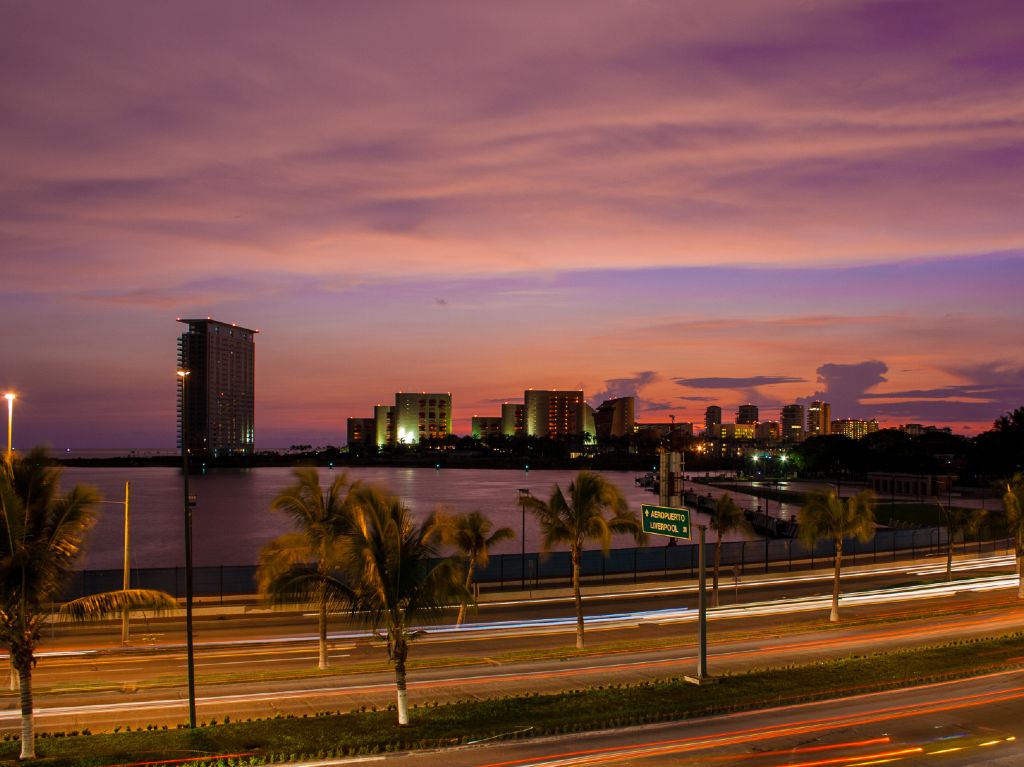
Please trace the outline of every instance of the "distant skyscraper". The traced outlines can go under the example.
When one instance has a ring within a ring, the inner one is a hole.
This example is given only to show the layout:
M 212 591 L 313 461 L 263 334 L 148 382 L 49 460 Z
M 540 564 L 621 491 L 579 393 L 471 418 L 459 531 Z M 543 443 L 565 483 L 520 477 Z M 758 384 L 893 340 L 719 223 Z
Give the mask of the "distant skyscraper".
M 831 433 L 831 408 L 829 403 L 818 401 L 813 401 L 807 410 L 807 424 L 806 433 L 807 437 L 825 435 Z
M 254 448 L 254 339 L 257 331 L 208 319 L 179 319 L 189 328 L 178 340 L 178 369 L 188 370 L 185 411 L 181 412 L 180 387 L 178 396 L 179 421 L 178 442 L 181 446 L 181 420 L 184 415 L 188 420 L 188 450 L 195 455 L 251 455 Z
M 739 406 L 736 417 L 736 424 L 756 424 L 759 420 L 759 410 L 758 406 L 751 404 L 745 404 Z
M 787 442 L 798 442 L 802 440 L 804 436 L 804 409 L 802 405 L 796 404 L 792 404 L 783 407 L 781 413 L 781 438 Z
M 524 423 L 527 436 L 546 437 L 556 437 L 584 433 L 588 425 L 587 411 L 582 390 L 537 390 L 532 389 L 524 391 Z
M 705 415 L 705 431 L 709 433 L 714 433 L 716 426 L 720 425 L 722 421 L 722 411 L 720 407 L 715 405 L 711 405 L 706 408 Z

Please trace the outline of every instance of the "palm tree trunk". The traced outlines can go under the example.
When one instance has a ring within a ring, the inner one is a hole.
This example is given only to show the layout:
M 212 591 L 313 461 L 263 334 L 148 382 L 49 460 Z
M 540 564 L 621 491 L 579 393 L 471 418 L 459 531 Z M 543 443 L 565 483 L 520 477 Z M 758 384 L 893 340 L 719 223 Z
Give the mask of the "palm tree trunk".
M 946 574 L 946 578 L 947 582 L 951 582 L 952 578 L 953 543 L 954 534 L 951 528 L 947 527 L 947 551 Z
M 18 671 L 20 686 L 21 726 L 21 752 L 18 760 L 35 759 L 33 709 L 33 703 L 31 685 L 31 662 L 19 665 Z
M 580 551 L 578 547 L 573 547 L 571 554 L 572 564 L 572 579 L 577 618 L 576 641 L 576 649 L 584 649 L 584 622 L 580 583 Z
M 318 668 L 325 671 L 328 667 L 327 628 L 327 608 L 326 595 L 321 595 L 318 616 L 319 642 L 319 649 Z
M 10 676 L 9 687 L 10 691 L 15 691 L 19 689 L 19 675 L 14 663 L 13 655 L 11 655 L 9 659 L 10 663 Z
M 713 568 L 712 591 L 712 607 L 719 607 L 719 576 L 721 553 L 721 531 L 717 531 L 717 538 L 715 548 Z
M 395 667 L 397 700 L 398 724 L 404 726 L 409 724 L 408 702 L 407 697 L 406 664 L 407 648 L 403 640 L 399 640 L 395 645 L 394 657 Z
M 1016 553 L 1017 555 L 1016 560 L 1018 579 L 1018 590 L 1017 595 L 1018 599 L 1024 599 L 1024 546 L 1018 544 Z
M 834 577 L 832 603 L 830 617 L 830 622 L 839 623 L 839 605 L 840 583 L 840 577 L 843 546 L 843 542 L 841 538 L 836 540 L 835 545 L 835 554 Z
M 471 585 L 476 563 L 476 557 L 472 555 L 467 565 L 467 573 L 465 583 L 466 590 L 470 591 Z M 463 602 L 459 609 L 456 625 L 461 626 L 465 616 L 466 606 Z

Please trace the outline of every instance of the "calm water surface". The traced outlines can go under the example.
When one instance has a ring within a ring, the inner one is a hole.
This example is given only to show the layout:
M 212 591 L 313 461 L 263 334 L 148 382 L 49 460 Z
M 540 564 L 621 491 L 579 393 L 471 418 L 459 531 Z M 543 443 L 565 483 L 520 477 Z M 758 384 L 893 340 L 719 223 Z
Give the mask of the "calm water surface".
M 182 480 L 180 471 L 172 468 L 95 468 L 67 467 L 63 473 L 64 489 L 81 482 L 97 486 L 103 497 L 98 522 L 86 546 L 83 567 L 94 569 L 118 568 L 123 564 L 123 504 L 125 480 L 131 481 L 131 567 L 162 567 L 179 565 L 184 561 L 183 546 Z M 221 470 L 190 478 L 190 492 L 198 497 L 193 517 L 195 565 L 200 566 L 254 564 L 264 543 L 289 529 L 285 518 L 268 510 L 271 497 L 293 481 L 291 467 L 244 470 Z M 556 482 L 566 491 L 576 471 L 449 469 L 376 467 L 348 469 L 349 478 L 382 486 L 401 497 L 414 514 L 421 518 L 440 505 L 456 512 L 483 510 L 497 526 L 512 526 L 517 538 L 500 544 L 493 553 L 512 553 L 520 551 L 521 508 L 518 503 L 518 488 L 528 488 L 533 494 L 547 499 Z M 634 485 L 635 472 L 601 472 L 622 491 L 631 506 L 638 514 L 642 503 L 656 503 L 657 496 Z M 539 536 L 530 514 L 526 514 L 526 551 L 539 550 Z M 321 483 L 326 486 L 340 470 L 321 469 Z M 633 545 L 628 536 L 621 536 L 612 543 L 618 548 Z M 664 545 L 664 539 L 655 537 L 649 545 Z

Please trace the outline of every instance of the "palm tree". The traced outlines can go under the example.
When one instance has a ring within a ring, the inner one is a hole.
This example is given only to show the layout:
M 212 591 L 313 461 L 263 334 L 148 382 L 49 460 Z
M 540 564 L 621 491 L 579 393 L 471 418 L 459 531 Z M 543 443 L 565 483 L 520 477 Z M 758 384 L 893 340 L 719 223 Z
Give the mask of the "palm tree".
M 478 510 L 453 516 L 436 515 L 444 542 L 457 548 L 465 559 L 465 588 L 471 593 L 476 566 L 486 567 L 489 561 L 489 549 L 501 541 L 514 539 L 515 533 L 510 527 L 504 527 L 494 530 L 492 521 Z M 461 604 L 456 624 L 460 626 L 464 619 L 466 606 Z
M 348 603 L 353 617 L 376 630 L 383 630 L 389 659 L 395 666 L 398 719 L 399 726 L 409 723 L 406 681 L 406 665 L 410 643 L 424 632 L 415 628 L 418 623 L 437 620 L 456 604 L 472 603 L 472 598 L 462 581 L 459 565 L 455 558 L 438 558 L 434 543 L 440 539 L 441 532 L 436 512 L 419 524 L 415 524 L 408 511 L 397 498 L 371 487 L 361 487 L 356 490 L 352 510 L 354 525 L 352 535 L 346 540 L 345 578 L 329 581 L 329 592 L 337 599 Z
M 335 478 L 325 493 L 321 488 L 316 469 L 297 469 L 293 472 L 296 482 L 280 491 L 271 502 L 271 510 L 283 513 L 290 517 L 295 528 L 293 532 L 285 533 L 266 544 L 261 551 L 257 578 L 260 590 L 270 601 L 278 605 L 305 603 L 318 612 L 318 669 L 328 669 L 327 631 L 329 598 L 324 585 L 326 577 L 341 567 L 343 555 L 343 539 L 352 529 L 350 509 L 352 486 L 347 493 L 348 478 L 345 472 Z
M 36 660 L 34 655 L 41 631 L 53 603 L 60 599 L 88 531 L 94 524 L 98 493 L 91 487 L 77 485 L 65 495 L 59 494 L 60 468 L 50 466 L 46 450 L 36 448 L 26 455 L 5 461 L 0 470 L 0 639 L 7 644 L 20 684 L 21 730 L 21 759 L 33 759 L 35 755 L 32 688 L 32 673 Z M 135 589 L 94 595 L 69 602 L 60 611 L 70 620 L 83 620 L 121 614 L 122 610 L 147 607 L 159 610 L 176 606 L 174 600 L 163 592 Z
M 723 535 L 735 531 L 749 531 L 751 527 L 743 511 L 733 500 L 727 492 L 719 498 L 709 516 L 709 525 L 717 534 L 714 557 L 712 595 L 712 606 L 719 607 L 719 575 L 721 556 L 721 547 Z
M 1003 498 L 1003 503 L 1009 532 L 1014 537 L 1017 572 L 1018 576 L 1018 599 L 1024 599 L 1024 475 L 1017 473 L 1006 483 L 1006 488 Z
M 833 490 L 811 492 L 798 515 L 798 537 L 809 548 L 813 548 L 819 540 L 833 540 L 835 554 L 833 592 L 830 622 L 839 622 L 838 610 L 843 543 L 846 538 L 855 537 L 862 541 L 869 541 L 875 534 L 874 510 L 875 498 L 873 491 L 865 490 L 845 499 L 838 497 Z
M 956 537 L 962 534 L 966 541 L 966 535 L 977 529 L 984 515 L 983 511 L 974 509 L 946 507 L 941 502 L 937 501 L 941 511 L 947 532 L 946 581 L 952 581 L 952 564 L 954 544 Z
M 535 514 L 543 535 L 542 548 L 545 554 L 556 544 L 569 544 L 572 567 L 572 580 L 577 618 L 576 649 L 584 649 L 584 623 L 580 585 L 580 562 L 584 544 L 588 539 L 598 541 L 607 557 L 613 533 L 623 532 L 632 534 L 639 543 L 645 539 L 636 513 L 629 510 L 622 494 L 615 486 L 598 474 L 581 471 L 570 485 L 568 500 L 556 483 L 548 502 L 531 496 L 523 498 L 523 502 Z M 611 517 L 605 516 L 610 511 Z

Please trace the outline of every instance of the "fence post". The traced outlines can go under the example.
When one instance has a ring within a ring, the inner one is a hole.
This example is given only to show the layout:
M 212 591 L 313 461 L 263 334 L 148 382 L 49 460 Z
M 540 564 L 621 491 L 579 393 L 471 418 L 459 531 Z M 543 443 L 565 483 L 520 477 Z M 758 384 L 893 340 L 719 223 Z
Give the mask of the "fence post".
M 912 537 L 911 541 L 912 545 L 912 561 L 916 559 L 916 534 L 917 530 L 915 529 L 911 531 L 912 533 Z
M 745 574 L 745 549 L 746 541 L 741 541 L 741 561 L 740 570 L 741 574 Z
M 792 573 L 792 545 L 793 539 L 791 538 L 787 539 L 788 546 L 788 572 Z
M 872 562 L 875 563 L 877 562 L 877 535 L 872 538 L 873 546 L 873 557 Z

